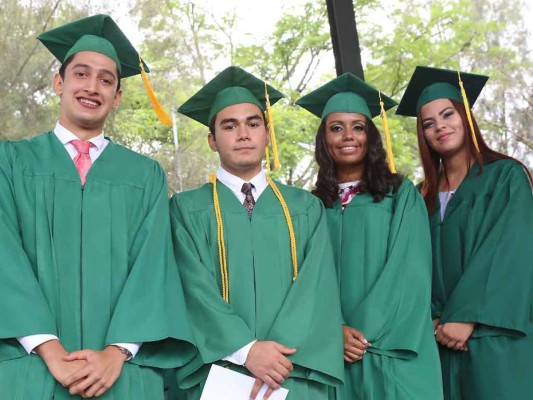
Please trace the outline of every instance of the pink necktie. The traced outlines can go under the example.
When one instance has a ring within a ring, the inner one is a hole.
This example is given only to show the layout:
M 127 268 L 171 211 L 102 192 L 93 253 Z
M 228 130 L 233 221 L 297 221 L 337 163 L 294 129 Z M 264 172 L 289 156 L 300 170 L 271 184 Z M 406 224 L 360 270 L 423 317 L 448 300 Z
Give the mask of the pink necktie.
M 86 180 L 86 176 L 92 165 L 91 159 L 89 153 L 90 147 L 94 145 L 88 141 L 80 140 L 72 140 L 70 143 L 74 146 L 78 153 L 78 154 L 73 160 L 76 167 L 80 176 L 82 185 L 85 185 Z

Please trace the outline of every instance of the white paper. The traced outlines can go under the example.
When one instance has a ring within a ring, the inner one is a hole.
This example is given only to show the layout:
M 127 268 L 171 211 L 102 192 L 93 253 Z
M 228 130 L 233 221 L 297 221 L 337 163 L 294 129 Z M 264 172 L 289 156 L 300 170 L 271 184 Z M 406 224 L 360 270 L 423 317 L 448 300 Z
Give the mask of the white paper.
M 255 378 L 213 364 L 211 368 L 203 391 L 200 400 L 249 400 L 251 391 L 255 382 Z M 288 393 L 287 389 L 281 388 L 274 391 L 269 398 L 269 400 L 285 400 Z M 256 400 L 261 400 L 268 387 L 265 383 L 256 398 Z

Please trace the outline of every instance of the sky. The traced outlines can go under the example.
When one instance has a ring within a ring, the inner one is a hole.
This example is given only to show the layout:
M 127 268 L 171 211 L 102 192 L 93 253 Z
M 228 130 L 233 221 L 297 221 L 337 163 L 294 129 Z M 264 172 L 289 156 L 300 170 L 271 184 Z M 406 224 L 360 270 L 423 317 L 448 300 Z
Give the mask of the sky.
M 279 18 L 284 14 L 302 7 L 309 0 L 193 0 L 194 4 L 202 5 L 216 16 L 231 12 L 235 9 L 237 16 L 234 32 L 234 39 L 236 44 L 247 45 L 260 42 L 269 35 Z M 102 0 L 90 0 L 90 4 L 94 7 L 94 12 L 102 12 L 101 4 L 106 4 L 105 8 L 136 47 L 142 42 L 143 38 L 135 23 L 128 14 L 130 7 L 123 6 L 123 2 L 118 6 L 109 6 Z M 319 77 L 325 73 L 335 74 L 335 61 L 332 51 L 331 56 L 323 58 L 315 76 Z M 314 0 L 323 2 L 326 8 L 326 0 Z M 135 0 L 129 0 L 132 5 Z M 222 69 L 226 66 L 222 66 L 218 69 Z

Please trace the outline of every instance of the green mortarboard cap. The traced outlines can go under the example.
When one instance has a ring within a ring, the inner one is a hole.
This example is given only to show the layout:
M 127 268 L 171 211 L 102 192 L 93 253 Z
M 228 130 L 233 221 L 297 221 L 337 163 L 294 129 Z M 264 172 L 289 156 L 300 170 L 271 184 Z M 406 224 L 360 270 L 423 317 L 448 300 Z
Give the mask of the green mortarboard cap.
M 122 79 L 131 76 L 142 73 L 139 66 L 139 54 L 111 17 L 107 15 L 100 14 L 93 16 L 84 18 L 48 31 L 39 35 L 38 38 L 57 59 L 62 63 L 66 61 L 70 56 L 82 51 L 94 51 L 105 55 L 112 59 L 116 64 Z M 144 71 L 149 72 L 147 65 L 143 61 Z
M 371 119 L 375 116 L 380 114 L 381 110 L 380 105 L 380 93 L 375 89 L 353 74 L 351 73 L 345 73 L 297 100 L 295 103 L 322 119 L 332 112 L 359 113 L 364 115 Z M 393 100 L 385 95 L 381 94 L 381 98 L 384 103 L 384 110 L 394 107 L 397 103 Z
M 428 67 L 417 66 L 413 74 L 397 109 L 396 114 L 416 117 L 419 110 L 422 106 L 434 100 L 445 98 L 454 100 L 458 102 L 463 103 L 459 82 L 459 76 L 457 70 L 451 70 Z M 480 75 L 460 72 L 460 76 L 466 93 L 470 108 L 474 104 L 489 77 L 484 75 Z
M 265 83 L 251 74 L 236 66 L 232 66 L 225 69 L 215 77 L 183 104 L 179 107 L 178 112 L 187 116 L 199 122 L 208 127 L 213 117 L 221 110 L 232 105 L 244 103 L 251 103 L 256 105 L 264 111 L 266 108 Z M 272 105 L 285 96 L 281 93 L 267 84 L 269 98 Z

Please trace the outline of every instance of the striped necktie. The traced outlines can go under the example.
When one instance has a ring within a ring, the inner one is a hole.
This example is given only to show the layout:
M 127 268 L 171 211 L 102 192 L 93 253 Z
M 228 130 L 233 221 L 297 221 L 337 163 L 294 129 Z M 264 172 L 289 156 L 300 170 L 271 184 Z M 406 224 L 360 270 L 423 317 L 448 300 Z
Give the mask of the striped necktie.
M 252 193 L 252 188 L 255 188 L 254 187 L 251 183 L 245 182 L 242 186 L 241 191 L 244 195 L 245 193 L 245 198 L 243 204 L 244 207 L 247 211 L 250 217 L 252 214 L 255 203 L 255 200 Z

